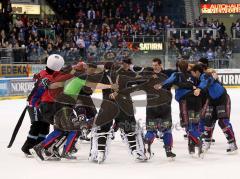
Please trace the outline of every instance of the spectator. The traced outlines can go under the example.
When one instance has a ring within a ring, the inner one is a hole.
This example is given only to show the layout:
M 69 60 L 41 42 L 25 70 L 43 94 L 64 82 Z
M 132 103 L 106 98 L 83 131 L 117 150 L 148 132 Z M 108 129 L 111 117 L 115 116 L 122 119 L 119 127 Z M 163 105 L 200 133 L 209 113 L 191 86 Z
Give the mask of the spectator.
M 94 10 L 93 9 L 92 7 L 88 12 L 87 15 L 88 19 L 91 20 L 95 20 L 96 16 L 96 14 Z
M 215 59 L 215 55 L 214 51 L 210 48 L 209 48 L 206 54 L 207 55 L 207 59 L 210 60 L 214 60 Z

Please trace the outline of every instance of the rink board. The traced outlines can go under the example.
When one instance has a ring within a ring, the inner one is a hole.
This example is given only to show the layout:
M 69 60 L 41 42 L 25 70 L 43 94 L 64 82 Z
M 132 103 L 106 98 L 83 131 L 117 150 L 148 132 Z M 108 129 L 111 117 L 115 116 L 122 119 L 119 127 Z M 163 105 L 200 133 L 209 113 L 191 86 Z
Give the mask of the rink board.
M 19 99 L 26 98 L 26 97 L 31 91 L 34 85 L 34 83 L 32 79 L 32 77 L 22 77 L 18 78 L 0 78 L 0 100 L 13 99 Z M 219 78 L 220 82 L 223 83 L 224 87 L 227 88 L 240 88 L 240 69 L 218 69 L 215 71 L 217 71 Z M 95 93 L 101 93 L 101 90 L 96 90 Z

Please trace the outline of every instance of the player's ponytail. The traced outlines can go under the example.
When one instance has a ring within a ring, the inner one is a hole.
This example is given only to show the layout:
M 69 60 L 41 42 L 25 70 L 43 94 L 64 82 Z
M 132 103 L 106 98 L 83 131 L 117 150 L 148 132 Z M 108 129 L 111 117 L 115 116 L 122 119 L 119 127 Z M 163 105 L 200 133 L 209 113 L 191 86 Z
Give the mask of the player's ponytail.
M 180 60 L 178 63 L 178 67 L 181 72 L 183 73 L 187 73 L 188 71 L 188 62 L 185 60 Z

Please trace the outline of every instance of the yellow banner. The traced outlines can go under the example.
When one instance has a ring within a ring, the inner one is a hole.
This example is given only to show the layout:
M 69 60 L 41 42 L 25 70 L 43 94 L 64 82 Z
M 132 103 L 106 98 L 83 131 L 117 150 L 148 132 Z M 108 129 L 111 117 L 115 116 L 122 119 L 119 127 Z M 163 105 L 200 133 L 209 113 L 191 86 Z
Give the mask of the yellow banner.
M 12 4 L 13 13 L 16 14 L 22 14 L 27 13 L 25 14 L 39 15 L 40 13 L 40 5 L 35 5 L 19 4 Z
M 0 64 L 0 77 L 28 77 L 31 73 L 31 69 L 30 65 L 24 64 L 15 65 L 13 64 Z

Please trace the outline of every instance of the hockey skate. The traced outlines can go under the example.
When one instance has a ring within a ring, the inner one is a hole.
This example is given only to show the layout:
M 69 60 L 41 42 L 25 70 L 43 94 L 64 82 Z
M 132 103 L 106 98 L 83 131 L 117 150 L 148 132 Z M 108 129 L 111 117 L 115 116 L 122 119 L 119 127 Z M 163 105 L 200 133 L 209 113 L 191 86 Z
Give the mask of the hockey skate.
M 105 153 L 104 151 L 98 151 L 97 154 L 91 154 L 90 152 L 89 159 L 88 157 L 89 161 L 93 161 L 92 162 L 100 164 L 104 162 L 106 158 Z
M 21 149 L 24 154 L 27 158 L 32 158 L 33 157 L 30 151 L 30 149 L 32 149 L 37 143 L 37 141 L 33 139 L 29 138 L 28 137 Z
M 227 150 L 226 149 L 227 153 L 232 154 L 237 153 L 238 148 L 235 142 L 231 142 L 233 143 L 229 143 L 229 146 Z
M 43 148 L 42 143 L 39 144 L 33 147 L 34 148 L 30 150 L 31 153 L 37 160 L 42 161 L 57 161 L 61 160 L 58 155 L 57 157 L 54 153 L 51 153 L 50 151 Z
M 169 161 L 171 161 L 175 160 L 176 154 L 172 152 L 171 148 L 172 147 L 168 146 L 163 147 L 165 148 L 167 158 L 171 160 Z
M 30 150 L 31 154 L 37 159 L 40 159 L 42 161 L 48 160 L 52 155 L 52 154 L 43 148 L 42 143 L 39 144 L 33 147 L 34 148 Z
M 97 153 L 96 155 L 90 152 L 88 159 L 89 161 L 93 162 L 97 162 Z
M 76 146 L 75 145 L 77 144 L 75 144 L 70 151 L 71 154 L 74 154 L 78 152 L 78 150 Z
M 154 154 L 151 149 L 151 145 L 153 144 L 147 144 L 147 150 L 145 147 L 145 154 L 147 158 L 147 159 L 151 159 L 154 155 Z
M 134 159 L 134 160 L 144 162 L 145 160 L 146 162 L 148 158 L 144 155 L 146 154 L 143 154 L 143 153 L 136 150 L 133 150 L 131 153 Z
M 195 153 L 195 145 L 193 141 L 191 140 L 189 140 L 188 143 L 188 149 L 189 153 L 193 158 L 193 156 Z
M 32 158 L 33 156 L 30 151 L 30 150 L 23 147 L 21 149 L 24 154 L 27 158 Z
M 103 151 L 98 151 L 97 158 L 97 163 L 100 164 L 104 162 L 105 160 L 105 152 Z
M 205 140 L 203 143 L 202 149 L 204 153 L 207 153 L 211 146 L 211 142 L 209 140 Z
M 204 158 L 204 156 L 203 143 L 201 139 L 200 138 L 199 143 L 197 146 L 198 150 L 198 157 L 202 159 Z
M 68 152 L 63 152 L 61 156 L 61 158 L 69 160 L 75 160 L 78 158 L 75 156 L 73 156 L 70 152 L 66 153 Z
M 202 141 L 209 141 L 209 139 L 206 139 L 206 137 L 204 133 L 201 135 Z M 210 142 L 211 140 L 211 145 L 214 145 L 216 141 L 215 139 L 211 139 Z
M 188 139 L 188 135 L 186 134 L 183 135 L 184 140 L 187 140 Z

